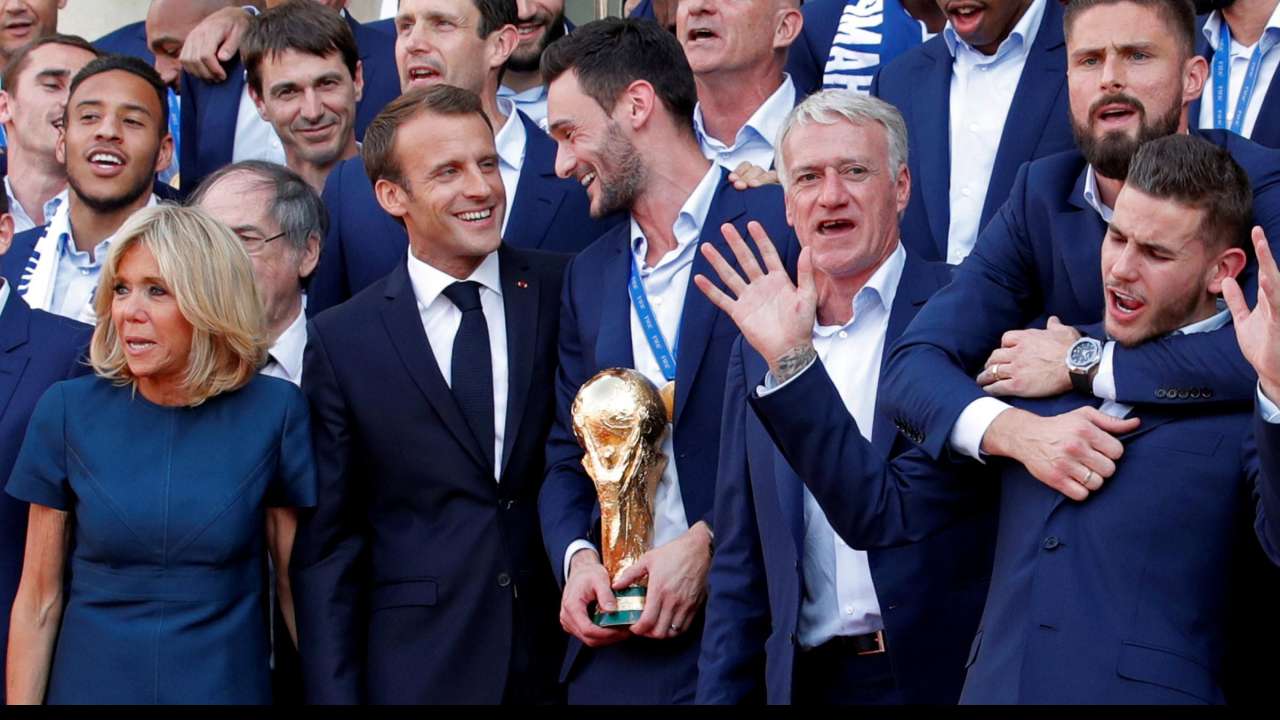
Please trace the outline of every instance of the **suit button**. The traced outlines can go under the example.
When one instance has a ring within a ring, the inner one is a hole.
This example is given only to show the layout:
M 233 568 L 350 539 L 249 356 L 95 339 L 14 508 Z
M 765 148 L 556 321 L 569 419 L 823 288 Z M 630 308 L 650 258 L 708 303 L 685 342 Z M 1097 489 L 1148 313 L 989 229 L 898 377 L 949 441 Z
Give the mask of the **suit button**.
M 1177 390 L 1177 395 L 1178 399 L 1189 399 L 1190 395 L 1189 391 L 1185 389 Z
M 1202 390 L 1202 396 L 1207 399 L 1213 397 L 1213 391 L 1207 387 Z
M 517 501 L 508 499 L 509 500 L 500 500 L 499 504 L 502 509 L 507 510 L 511 510 L 515 505 Z
M 508 587 L 511 583 L 511 578 L 507 573 L 503 572 L 498 574 L 497 578 L 497 582 L 498 586 L 503 588 Z
M 1157 388 L 1155 392 L 1155 398 L 1162 399 L 1166 398 L 1167 393 L 1165 389 L 1161 388 Z
M 1059 547 L 1061 543 L 1056 536 L 1049 536 L 1044 539 L 1043 544 L 1043 549 L 1050 551 L 1054 550 Z

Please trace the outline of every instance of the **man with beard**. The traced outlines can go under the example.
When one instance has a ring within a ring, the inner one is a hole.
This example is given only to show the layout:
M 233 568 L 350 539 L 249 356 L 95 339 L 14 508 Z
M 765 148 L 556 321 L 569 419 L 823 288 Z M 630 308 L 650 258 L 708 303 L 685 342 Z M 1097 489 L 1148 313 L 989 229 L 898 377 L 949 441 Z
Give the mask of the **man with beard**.
M 67 203 L 62 204 L 47 224 L 16 236 L 11 251 L 3 258 L 3 275 L 31 307 L 91 322 L 98 277 L 114 234 L 132 213 L 159 200 L 152 193 L 156 174 L 168 166 L 174 149 L 168 129 L 164 85 L 153 68 L 137 58 L 114 55 L 91 60 L 72 80 L 61 133 L 55 148 L 56 159 L 65 165 L 70 190 Z
M 1198 4 L 1199 11 L 1212 11 L 1204 21 L 1196 51 L 1209 61 L 1211 70 L 1202 95 L 1190 108 L 1191 127 L 1227 129 L 1269 147 L 1280 147 L 1280 84 L 1274 81 L 1280 62 L 1280 3 L 1276 0 L 1209 0 Z
M 363 91 L 362 65 L 352 32 L 338 14 L 309 0 L 295 0 L 271 9 L 254 19 L 243 43 L 242 52 L 250 94 L 262 118 L 270 123 L 284 147 L 286 166 L 305 179 L 317 192 L 321 191 L 331 170 L 342 160 L 358 155 L 355 127 L 356 108 Z
M 54 34 L 40 39 L 15 53 L 3 71 L 0 95 L 0 122 L 9 141 L 4 181 L 6 193 L 16 232 L 20 233 L 44 224 L 66 200 L 66 168 L 54 155 L 65 110 L 68 88 L 75 74 L 98 55 L 98 51 L 80 37 Z
M 585 185 L 595 217 L 626 210 L 631 221 L 604 234 L 571 261 L 565 277 L 560 325 L 556 418 L 547 447 L 547 475 L 538 501 L 544 540 L 557 580 L 563 583 L 560 623 L 572 637 L 563 670 L 569 701 L 576 704 L 667 704 L 693 702 L 712 538 L 712 509 L 728 354 L 736 333 L 732 322 L 691 285 L 691 276 L 711 269 L 697 248 L 710 244 L 725 247 L 720 227 L 731 222 L 743 233 L 747 220 L 758 220 L 775 238 L 790 239 L 779 187 L 735 191 L 723 169 L 703 157 L 691 119 L 697 95 L 693 73 L 677 40 L 650 21 L 610 18 L 582 26 L 549 48 L 543 58 L 543 74 L 548 83 L 549 129 L 558 144 L 557 173 Z M 583 451 L 575 438 L 570 408 L 580 387 L 601 369 L 634 368 L 674 397 L 674 416 L 661 446 L 667 460 L 654 500 L 653 548 L 617 577 L 610 578 L 598 554 L 599 533 L 596 489 L 583 467 Z M 648 577 L 643 615 L 630 628 L 604 628 L 592 623 L 589 606 L 617 610 L 614 592 Z
M 519 36 L 518 45 L 507 61 L 497 96 L 511 101 L 522 112 L 537 124 L 545 129 L 546 109 L 546 87 L 541 78 L 540 67 L 541 57 L 547 46 L 559 39 L 572 29 L 572 25 L 565 17 L 564 0 L 517 0 L 518 19 L 516 25 Z
M 911 172 L 916 190 L 903 218 L 903 237 L 922 258 L 957 264 L 969 254 L 980 232 L 1008 196 L 1016 171 L 1024 162 L 1071 148 L 1065 81 L 1061 3 L 1056 0 L 937 0 L 949 22 L 939 35 L 884 66 L 871 84 L 871 93 L 894 104 L 905 116 L 912 142 Z
M 503 241 L 512 246 L 566 253 L 578 251 L 621 220 L 617 215 L 596 219 L 589 215 L 587 194 L 576 180 L 555 177 L 556 145 L 534 122 L 497 94 L 503 67 L 517 43 L 515 0 L 401 0 L 397 20 L 396 60 L 403 90 L 447 84 L 478 94 L 495 133 L 501 174 L 509 210 L 501 222 Z M 322 194 L 332 220 L 321 262 L 309 292 L 308 314 L 314 314 L 346 300 L 393 269 L 402 259 L 408 242 L 404 227 L 378 204 L 363 161 L 354 157 L 339 164 L 331 174 Z

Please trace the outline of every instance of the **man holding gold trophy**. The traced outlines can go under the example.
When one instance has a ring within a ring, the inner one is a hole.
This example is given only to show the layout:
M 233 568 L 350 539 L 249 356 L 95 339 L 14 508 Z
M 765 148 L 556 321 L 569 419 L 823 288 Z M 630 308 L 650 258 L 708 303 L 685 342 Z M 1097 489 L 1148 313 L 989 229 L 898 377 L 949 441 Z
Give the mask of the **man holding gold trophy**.
M 547 447 L 548 470 L 538 502 L 544 541 L 558 581 L 563 583 L 560 619 L 571 638 L 562 673 L 570 703 L 631 704 L 689 703 L 694 700 L 712 536 L 711 519 L 727 361 L 737 331 L 733 323 L 690 284 L 693 273 L 712 274 L 698 247 L 712 243 L 729 255 L 719 227 L 731 222 L 743 233 L 748 219 L 760 221 L 785 248 L 792 248 L 779 187 L 737 191 L 700 152 L 691 119 L 696 97 L 694 78 L 677 39 L 650 23 L 608 18 L 584 26 L 547 49 L 542 66 L 548 86 L 548 129 L 558 144 L 557 174 L 575 177 L 587 188 L 593 217 L 628 210 L 631 221 L 608 232 L 569 263 L 562 300 L 556 418 Z M 663 390 L 671 421 L 660 441 L 652 425 L 643 431 L 633 423 L 653 418 L 653 394 L 633 378 L 636 373 Z M 630 368 L 633 374 L 608 374 L 585 389 L 575 410 L 579 390 L 603 369 Z M 637 476 L 649 477 L 655 484 L 638 492 Z M 606 564 L 597 550 L 603 531 Z M 592 621 L 598 609 L 605 628 Z M 652 527 L 638 520 L 651 513 Z

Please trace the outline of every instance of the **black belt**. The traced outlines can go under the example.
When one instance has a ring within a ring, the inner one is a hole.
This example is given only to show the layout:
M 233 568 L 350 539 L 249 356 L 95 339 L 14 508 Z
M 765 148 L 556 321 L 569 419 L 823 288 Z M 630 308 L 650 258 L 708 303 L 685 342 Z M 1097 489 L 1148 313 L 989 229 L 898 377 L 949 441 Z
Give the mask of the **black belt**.
M 836 636 L 819 646 L 811 649 L 807 652 L 828 651 L 835 651 L 843 653 L 852 653 L 859 656 L 883 654 L 887 651 L 882 630 L 876 632 L 852 636 Z

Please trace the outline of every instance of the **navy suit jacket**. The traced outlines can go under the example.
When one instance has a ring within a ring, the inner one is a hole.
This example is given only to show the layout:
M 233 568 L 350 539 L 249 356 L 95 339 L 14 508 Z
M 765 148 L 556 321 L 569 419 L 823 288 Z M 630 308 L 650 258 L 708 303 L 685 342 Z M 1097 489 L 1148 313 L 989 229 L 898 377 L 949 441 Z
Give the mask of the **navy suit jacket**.
M 146 35 L 145 22 L 140 21 L 123 26 L 99 38 L 93 44 L 100 52 L 126 55 L 136 57 L 144 61 L 149 65 L 154 65 L 155 58 L 148 45 Z
M 901 223 L 903 239 L 916 254 L 927 260 L 946 260 L 950 214 L 950 92 L 953 59 L 941 34 L 884 66 L 872 83 L 871 94 L 890 102 L 902 112 L 909 132 L 909 162 L 913 191 Z M 985 227 L 1009 195 L 1015 177 L 1022 163 L 1073 148 L 1066 82 L 1065 44 L 1060 3 L 1050 0 L 1045 6 L 1043 18 L 1025 63 L 1006 120 L 980 216 L 979 228 Z
M 0 481 L 7 482 L 36 402 L 53 383 L 83 374 L 89 370 L 81 361 L 93 328 L 81 323 L 37 310 L 31 310 L 10 284 L 8 297 L 0 314 Z M 0 491 L 0 647 L 7 647 L 10 611 L 21 573 L 27 526 L 28 506 Z M 0 676 L 4 670 L 4 658 L 0 656 Z M 4 690 L 0 687 L 0 703 L 4 698 Z
M 223 66 L 228 78 L 220 83 L 209 83 L 183 72 L 181 82 L 181 130 L 183 138 L 199 139 L 182 143 L 181 167 L 184 187 L 194 189 L 204 177 L 232 162 L 237 118 L 245 82 L 244 66 L 238 55 Z M 400 95 L 399 78 L 394 52 L 395 36 L 388 20 L 363 25 L 347 15 L 358 47 L 363 70 L 364 85 L 362 99 L 357 105 L 356 128 L 357 139 L 363 138 L 365 129 L 386 104 Z
M 382 277 L 405 258 L 409 239 L 403 226 L 379 206 L 361 157 L 342 161 L 327 178 L 322 198 L 330 216 L 330 225 L 317 269 L 308 290 L 308 313 L 312 315 L 342 302 Z M 525 157 L 516 190 L 514 205 L 510 205 L 504 241 L 511 246 L 565 253 L 578 252 L 623 218 L 619 213 L 600 220 L 590 219 L 588 195 L 576 180 L 558 178 L 555 173 L 556 143 L 523 113 L 519 114 L 526 131 Z
M 973 380 L 1005 331 L 1043 324 L 1048 315 L 1057 315 L 1063 323 L 1082 327 L 1101 322 L 1105 311 L 1101 272 L 1101 242 L 1107 226 L 1082 197 L 1087 163 L 1077 150 L 1034 161 L 1020 170 L 1009 199 L 981 234 L 972 254 L 957 268 L 951 284 L 937 293 L 903 334 L 891 354 L 885 381 L 889 408 L 905 434 L 938 458 L 946 448 L 952 427 L 963 409 L 985 394 Z M 1117 348 L 1113 360 L 1118 401 L 1128 403 L 1175 403 L 1251 399 L 1257 376 L 1241 354 L 1231 327 L 1208 333 L 1164 338 L 1132 349 Z M 1280 238 L 1280 151 L 1264 148 L 1226 131 L 1201 131 L 1196 134 L 1227 149 L 1249 174 L 1254 190 L 1254 217 L 1271 238 Z M 1247 293 L 1257 281 L 1246 281 Z
M 1280 83 L 1274 78 L 1268 87 L 1255 89 L 1255 93 L 1261 92 L 1265 93 L 1250 139 L 1261 145 L 1273 148 L 1280 148 Z M 1203 19 L 1207 16 L 1202 16 L 1197 30 L 1197 53 L 1205 58 L 1212 68 L 1214 49 L 1200 30 L 1203 26 Z M 1207 99 L 1203 96 L 1192 103 L 1189 110 L 1189 122 L 1191 128 L 1198 128 L 1202 102 L 1212 102 L 1211 98 Z
M 547 477 L 538 502 L 544 539 L 557 582 L 564 582 L 564 552 L 577 539 L 598 540 L 598 503 L 594 485 L 581 466 L 582 450 L 574 436 L 569 410 L 580 386 L 602 369 L 635 366 L 631 336 L 631 300 L 626 288 L 632 261 L 630 225 L 623 222 L 573 258 L 566 273 L 561 309 L 556 419 L 547 446 Z M 738 333 L 731 319 L 719 312 L 692 282 L 693 275 L 717 276 L 700 252 L 693 261 L 678 334 L 674 438 L 675 462 L 686 516 L 690 527 L 702 519 L 711 525 L 725 375 L 730 348 Z M 615 698 L 616 703 L 664 703 L 693 701 L 699 635 L 694 627 L 674 640 L 654 641 L 637 638 L 589 653 L 572 637 L 563 676 L 571 682 L 583 681 L 570 689 L 570 697 Z M 728 170 L 724 170 L 707 215 L 699 242 L 712 244 L 727 258 L 733 257 L 719 230 L 722 223 L 732 223 L 743 233 L 748 220 L 760 221 L 784 254 L 795 242 L 785 221 L 781 188 L 774 186 L 738 191 L 727 181 Z M 619 684 L 616 673 L 621 671 L 628 680 Z M 613 668 L 613 672 L 596 672 L 601 667 Z M 586 667 L 599 663 L 589 674 Z
M 787 395 L 756 397 L 755 389 L 767 374 L 767 362 L 739 338 L 729 364 L 715 507 L 716 546 L 709 581 L 710 591 L 699 671 L 699 703 L 740 703 L 764 690 L 769 703 L 791 703 L 793 666 L 798 647 L 795 633 L 804 591 L 804 482 L 775 446 L 765 425 L 748 408 L 748 402 L 761 408 L 761 414 L 814 426 L 813 446 L 820 452 L 850 445 L 862 455 L 862 465 L 877 466 L 910 448 L 883 411 L 877 411 L 870 444 L 863 439 L 820 362 L 794 382 L 824 382 L 828 389 L 816 403 L 796 404 Z M 955 483 L 953 524 L 944 531 L 910 543 L 869 550 L 870 569 L 885 625 L 885 637 L 896 682 L 908 704 L 955 704 L 963 681 L 963 665 L 986 595 L 995 532 L 995 499 L 978 477 L 961 477 Z M 949 280 L 947 265 L 920 261 L 908 254 L 886 330 L 886 350 L 929 296 Z M 829 505 L 838 513 L 892 514 L 881 501 L 865 504 L 852 492 L 860 463 L 851 461 L 833 481 Z M 850 535 L 846 540 L 859 548 L 864 537 Z M 850 522 L 832 522 L 838 533 Z
M 432 704 L 490 704 L 502 701 L 515 647 L 529 651 L 546 692 L 554 692 L 557 667 L 547 659 L 559 657 L 565 642 L 556 621 L 558 597 L 541 544 L 536 506 L 544 462 L 545 440 L 554 410 L 553 386 L 560 284 L 565 260 L 560 256 L 502 246 L 498 253 L 508 340 L 509 390 L 500 480 L 495 483 L 491 444 L 482 448 L 470 431 L 429 347 L 405 263 L 350 301 L 313 319 L 309 332 L 303 384 L 311 405 L 319 487 L 317 508 L 301 520 L 291 563 L 306 699 L 314 703 Z

